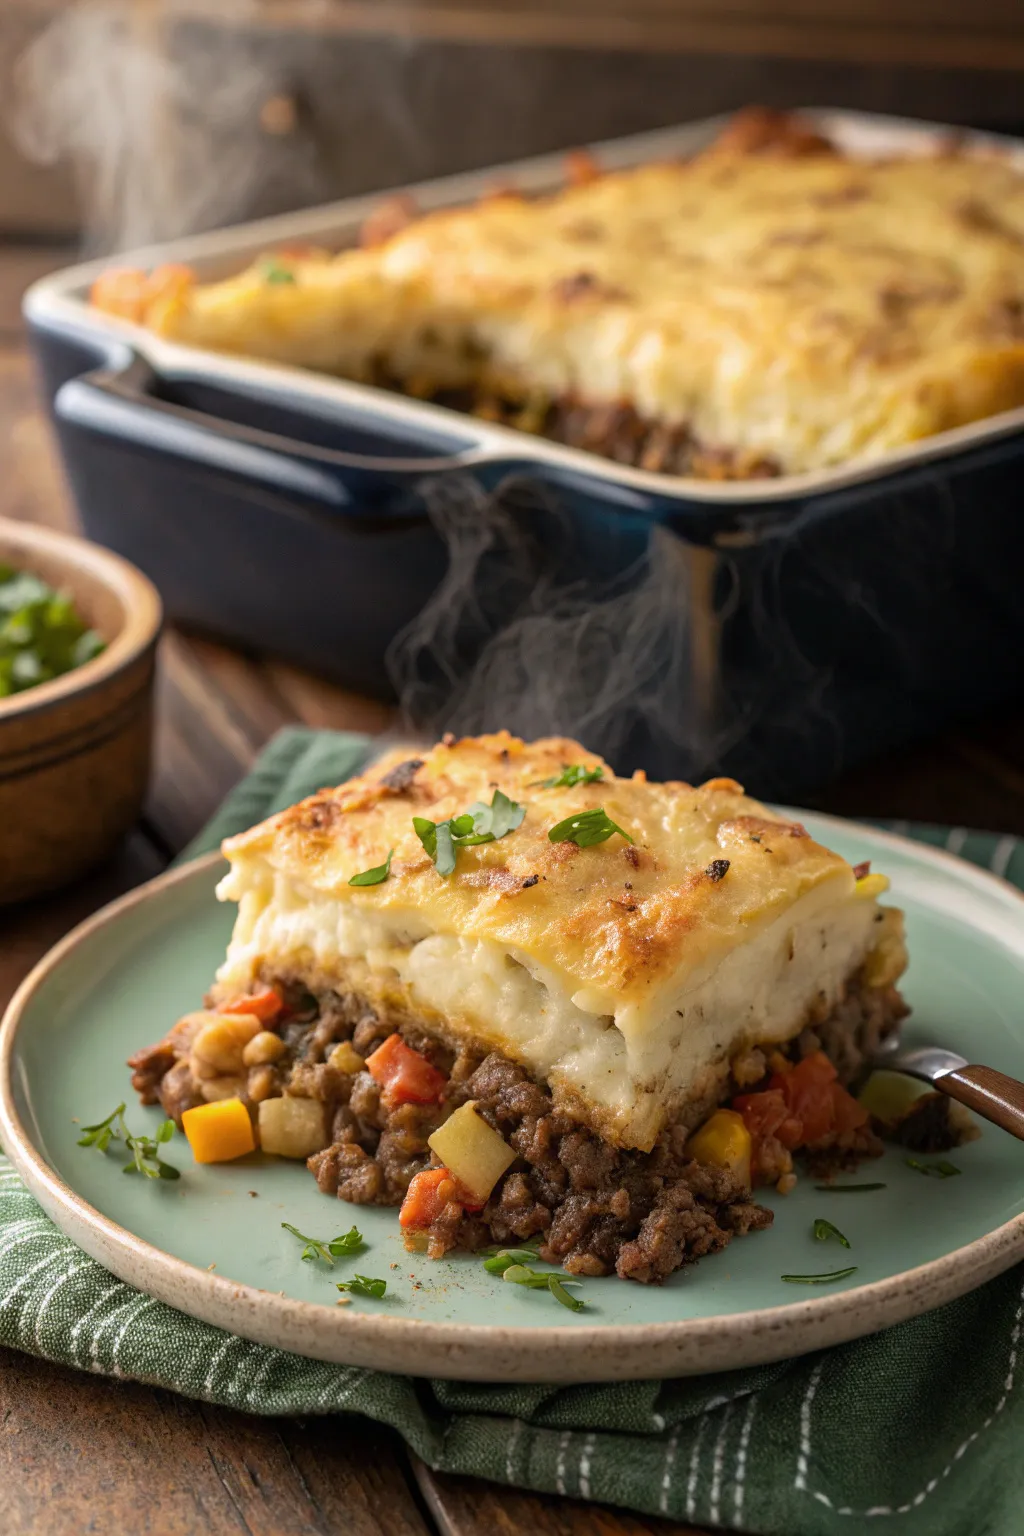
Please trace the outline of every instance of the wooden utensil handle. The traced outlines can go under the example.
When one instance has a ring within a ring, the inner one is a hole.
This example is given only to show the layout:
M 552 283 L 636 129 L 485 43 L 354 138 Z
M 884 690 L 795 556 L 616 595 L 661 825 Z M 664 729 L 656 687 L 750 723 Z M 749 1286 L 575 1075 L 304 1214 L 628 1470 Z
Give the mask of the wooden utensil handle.
M 1024 1140 L 1024 1083 L 986 1066 L 968 1065 L 943 1074 L 935 1080 L 935 1087 L 1020 1139 Z

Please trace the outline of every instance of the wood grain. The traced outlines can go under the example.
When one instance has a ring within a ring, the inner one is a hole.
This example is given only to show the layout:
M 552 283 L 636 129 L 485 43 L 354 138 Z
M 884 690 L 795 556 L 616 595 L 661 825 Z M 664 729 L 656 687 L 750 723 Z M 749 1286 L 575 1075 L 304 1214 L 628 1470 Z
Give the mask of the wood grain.
M 434 1473 L 414 1457 L 414 1469 L 428 1505 L 444 1536 L 535 1536 L 703 1536 L 697 1528 L 651 1517 L 643 1517 L 576 1500 L 538 1495 L 508 1487 L 498 1487 L 477 1480 Z
M 181 1398 L 143 1385 L 90 1376 L 0 1349 L 0 1528 L 9 1536 L 77 1536 L 86 1531 L 139 1536 L 297 1536 L 429 1536 L 430 1529 L 406 1480 L 405 1454 L 396 1436 L 363 1421 L 258 1419 Z

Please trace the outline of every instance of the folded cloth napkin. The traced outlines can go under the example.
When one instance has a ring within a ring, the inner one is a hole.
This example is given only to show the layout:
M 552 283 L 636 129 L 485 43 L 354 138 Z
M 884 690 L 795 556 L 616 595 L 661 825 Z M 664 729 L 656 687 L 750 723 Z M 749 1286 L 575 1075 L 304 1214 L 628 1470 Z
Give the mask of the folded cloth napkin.
M 8 1162 L 0 1155 L 0 1343 L 94 1372 L 144 1380 L 193 1396 L 259 1414 L 357 1413 L 393 1426 L 432 1467 L 719 1527 L 780 1536 L 828 1536 L 890 1526 L 909 1536 L 1004 1536 L 1022 1529 L 1024 1406 L 1019 1353 L 1024 1264 L 959 1301 L 868 1339 L 775 1365 L 699 1378 L 567 1388 L 430 1382 L 320 1363 L 244 1340 L 194 1320 L 123 1284 L 77 1249 L 43 1214 Z M 188 854 L 204 852 L 225 836 L 356 770 L 369 751 L 365 738 L 292 729 L 276 738 Z M 899 827 L 911 837 L 948 847 L 1024 886 L 1024 846 L 1015 840 L 957 829 Z

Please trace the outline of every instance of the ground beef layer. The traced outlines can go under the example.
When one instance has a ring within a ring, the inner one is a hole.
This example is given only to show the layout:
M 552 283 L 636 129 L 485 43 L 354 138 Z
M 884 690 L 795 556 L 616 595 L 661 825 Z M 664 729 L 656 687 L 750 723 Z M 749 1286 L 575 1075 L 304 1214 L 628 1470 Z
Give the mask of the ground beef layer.
M 684 1150 L 691 1126 L 669 1126 L 650 1153 L 616 1149 L 575 1120 L 519 1065 L 499 1055 L 452 1049 L 412 1027 L 400 1030 L 407 1044 L 427 1057 L 447 1080 L 439 1104 L 386 1106 L 368 1070 L 342 1071 L 328 1059 L 342 1041 L 364 1060 L 395 1030 L 355 997 L 332 992 L 317 1000 L 296 984 L 275 983 L 286 1004 L 277 1059 L 249 1065 L 220 1061 L 214 1076 L 192 1047 L 208 1015 L 187 1015 L 162 1042 L 131 1057 L 132 1083 L 145 1103 L 158 1102 L 179 1125 L 184 1109 L 235 1093 L 251 1105 L 280 1094 L 321 1101 L 329 1143 L 307 1162 L 321 1190 L 355 1204 L 400 1205 L 412 1178 L 431 1163 L 427 1139 L 455 1108 L 469 1100 L 517 1153 L 517 1160 L 497 1184 L 483 1211 L 469 1215 L 456 1201 L 445 1207 L 423 1237 L 432 1258 L 454 1249 L 530 1242 L 572 1274 L 594 1276 L 612 1273 L 642 1282 L 660 1281 L 687 1263 L 724 1248 L 733 1236 L 770 1225 L 773 1219 L 726 1170 L 695 1162 Z M 851 988 L 837 1010 L 802 1034 L 789 1050 L 797 1058 L 824 1049 L 847 1082 L 863 1058 L 907 1011 L 894 989 Z M 813 1148 L 817 1166 L 848 1163 L 881 1151 L 881 1144 L 867 1126 L 834 1145 Z M 729 1094 L 747 1091 L 770 1071 L 771 1060 L 752 1050 L 736 1061 Z M 780 1173 L 792 1166 L 783 1154 Z

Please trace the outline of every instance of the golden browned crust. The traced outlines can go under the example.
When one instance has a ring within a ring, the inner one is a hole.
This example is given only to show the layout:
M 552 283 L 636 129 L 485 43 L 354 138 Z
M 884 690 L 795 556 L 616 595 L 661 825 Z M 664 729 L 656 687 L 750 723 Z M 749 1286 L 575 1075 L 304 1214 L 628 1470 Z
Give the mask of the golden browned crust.
M 533 200 L 504 189 L 472 206 L 417 216 L 407 202 L 386 205 L 366 229 L 364 247 L 332 258 L 322 251 L 262 260 L 226 282 L 196 283 L 182 268 L 105 275 L 93 291 L 96 305 L 186 343 L 296 364 L 446 400 L 642 467 L 714 477 L 812 470 L 892 449 L 1024 403 L 1024 175 L 1007 157 L 946 144 L 937 154 L 860 161 L 844 154 L 798 116 L 759 111 L 739 115 L 708 150 L 690 160 L 603 174 L 589 157 L 580 157 L 563 192 Z
M 227 858 L 246 867 L 258 860 L 302 889 L 384 914 L 422 913 L 435 931 L 491 939 L 517 949 L 622 1003 L 641 1003 L 668 977 L 699 966 L 744 941 L 759 921 L 769 920 L 822 882 L 837 881 L 837 892 L 853 891 L 853 873 L 845 860 L 817 844 L 797 825 L 767 811 L 730 780 L 717 779 L 698 787 L 617 777 L 609 766 L 572 740 L 553 738 L 529 744 L 504 733 L 446 741 L 427 751 L 395 751 L 346 784 L 322 791 L 223 845 Z M 475 800 L 489 801 L 496 788 L 527 807 L 523 825 L 500 841 L 460 850 L 455 874 L 441 879 L 413 829 L 414 815 L 435 822 L 463 813 Z M 593 848 L 549 840 L 549 830 L 570 815 L 600 806 L 634 841 L 615 835 Z M 540 787 L 573 762 L 603 771 L 601 780 L 568 788 Z M 367 890 L 348 886 L 351 875 L 381 863 L 392 848 L 391 878 Z

